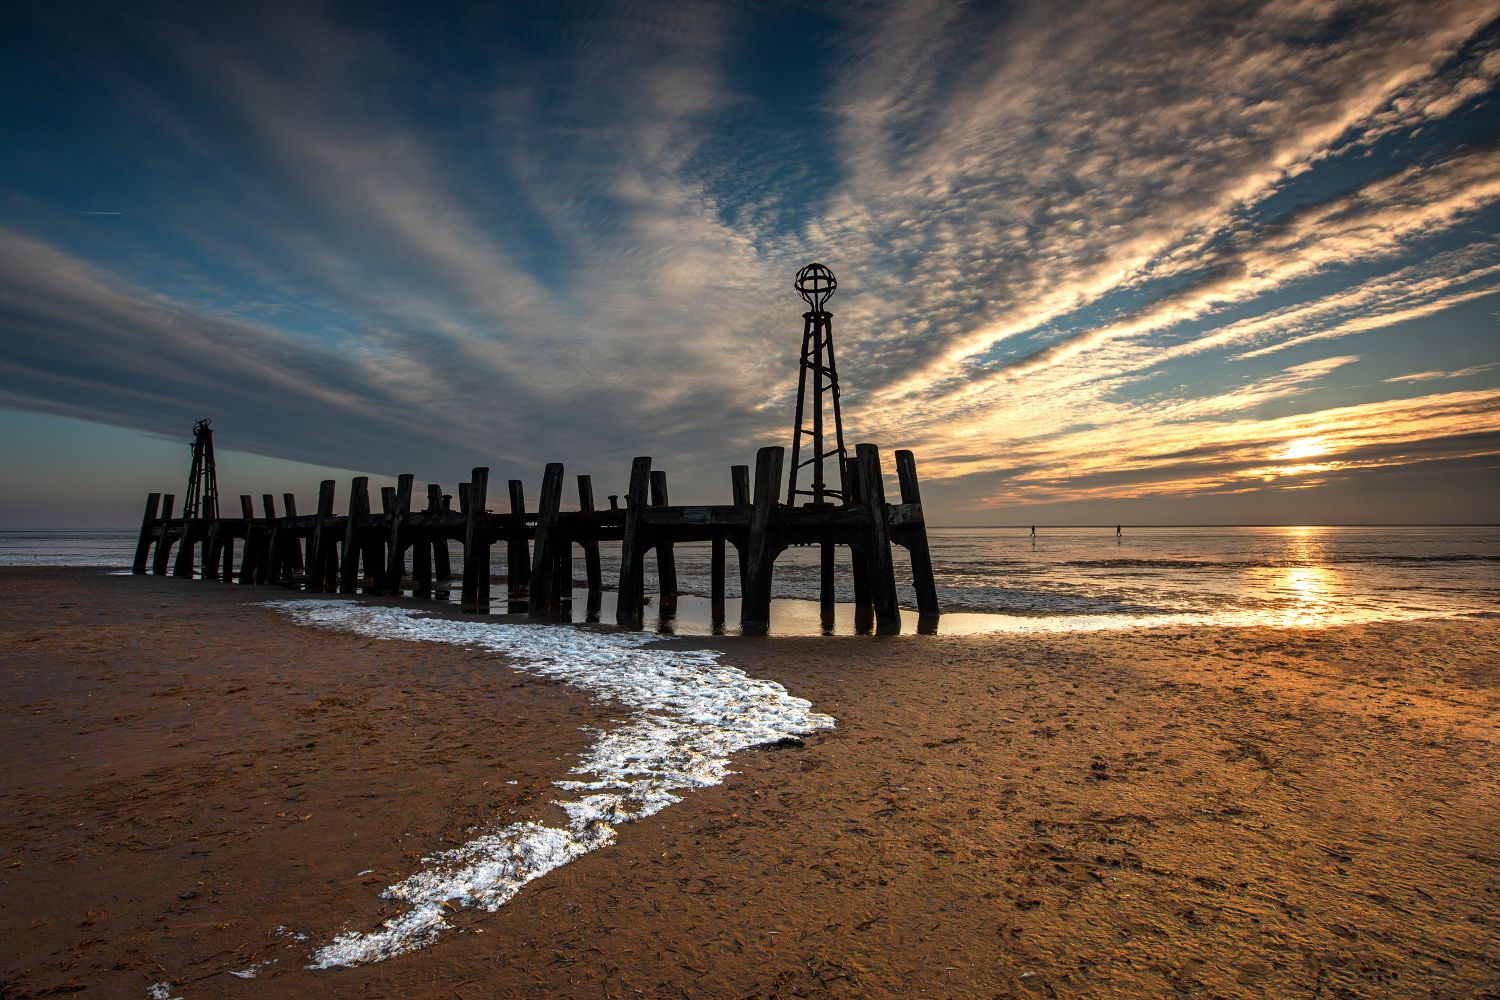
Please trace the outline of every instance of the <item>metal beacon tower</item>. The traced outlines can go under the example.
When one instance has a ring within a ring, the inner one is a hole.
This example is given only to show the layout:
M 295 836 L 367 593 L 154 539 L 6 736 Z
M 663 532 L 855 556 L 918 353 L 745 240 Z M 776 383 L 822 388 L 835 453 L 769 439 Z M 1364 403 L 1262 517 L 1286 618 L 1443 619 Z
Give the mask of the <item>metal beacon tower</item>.
M 810 263 L 797 273 L 794 287 L 811 308 L 803 314 L 804 326 L 792 456 L 787 493 L 787 506 L 797 506 L 799 496 L 811 497 L 809 504 L 816 506 L 828 504 L 831 499 L 843 504 L 847 499 L 844 477 L 847 456 L 840 411 L 840 394 L 832 340 L 831 315 L 824 306 L 837 288 L 837 281 L 830 269 L 819 263 Z M 831 410 L 833 446 L 825 447 L 825 408 Z M 825 476 L 825 460 L 831 458 L 838 477 L 831 487 Z M 810 488 L 798 489 L 802 469 L 810 465 L 812 469 Z M 807 407 L 811 403 L 811 428 L 807 426 Z M 809 373 L 812 377 L 812 391 L 808 391 Z M 810 453 L 804 458 L 804 447 Z
M 210 421 L 206 418 L 195 422 L 190 474 L 185 495 L 184 518 L 213 520 L 219 518 L 218 494 L 212 436 Z

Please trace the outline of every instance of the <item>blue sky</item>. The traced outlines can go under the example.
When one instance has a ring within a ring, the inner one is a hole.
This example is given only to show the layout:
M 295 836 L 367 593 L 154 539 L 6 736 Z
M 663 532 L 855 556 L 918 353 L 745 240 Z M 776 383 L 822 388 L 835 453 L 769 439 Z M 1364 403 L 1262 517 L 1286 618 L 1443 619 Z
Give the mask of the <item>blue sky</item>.
M 548 460 L 594 475 L 598 493 L 622 492 L 632 455 L 649 454 L 672 475 L 674 501 L 723 501 L 729 466 L 790 437 L 802 305 L 789 286 L 798 266 L 820 259 L 840 276 L 832 307 L 849 437 L 917 451 L 930 508 L 943 523 L 1493 521 L 1500 478 L 1500 2 L 1351 4 L 1307 1 L 1265 4 L 516 4 L 499 13 L 465 5 L 177 5 L 9 4 L 0 16 L 0 462 L 7 471 L 0 526 L 130 523 L 147 488 L 181 492 L 192 421 L 214 418 L 224 492 L 313 492 L 324 471 L 453 483 L 482 463 L 497 477 L 536 480 Z

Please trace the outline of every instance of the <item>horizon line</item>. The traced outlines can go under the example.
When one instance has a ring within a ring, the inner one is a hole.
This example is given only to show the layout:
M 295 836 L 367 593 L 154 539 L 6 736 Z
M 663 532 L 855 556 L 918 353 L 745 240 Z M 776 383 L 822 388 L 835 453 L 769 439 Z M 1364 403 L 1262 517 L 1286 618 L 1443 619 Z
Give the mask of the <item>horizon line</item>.
M 1084 524 L 1031 522 L 999 524 L 940 524 L 928 522 L 927 527 L 937 529 L 997 530 L 1008 529 L 1026 531 L 1032 528 L 1064 529 L 1163 528 L 1261 528 L 1284 527 L 1319 528 L 1348 527 L 1467 527 L 1500 528 L 1500 522 L 1340 522 L 1336 523 L 1280 522 L 1233 523 L 1227 522 L 1183 523 L 1148 523 Z M 105 532 L 139 532 L 139 526 L 0 526 L 0 532 L 44 531 Z

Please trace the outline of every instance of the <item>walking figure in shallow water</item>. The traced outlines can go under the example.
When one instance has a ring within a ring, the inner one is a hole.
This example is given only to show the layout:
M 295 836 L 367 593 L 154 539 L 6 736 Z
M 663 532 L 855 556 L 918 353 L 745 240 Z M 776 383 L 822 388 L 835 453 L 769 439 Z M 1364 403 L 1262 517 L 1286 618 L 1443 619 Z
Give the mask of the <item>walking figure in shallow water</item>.
M 1036 528 L 1034 524 L 1030 529 L 1030 537 L 1035 539 L 1036 535 Z

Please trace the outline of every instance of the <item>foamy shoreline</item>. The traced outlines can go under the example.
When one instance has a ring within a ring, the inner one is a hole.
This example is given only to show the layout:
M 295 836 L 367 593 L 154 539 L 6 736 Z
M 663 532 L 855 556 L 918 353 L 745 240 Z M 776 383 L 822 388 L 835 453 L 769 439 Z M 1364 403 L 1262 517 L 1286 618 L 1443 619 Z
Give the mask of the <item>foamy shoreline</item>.
M 427 866 L 382 893 L 411 907 L 372 931 L 343 931 L 313 954 L 311 967 L 326 968 L 372 963 L 428 945 L 450 924 L 445 914 L 455 903 L 493 911 L 507 902 L 528 883 L 582 855 L 615 842 L 617 826 L 647 817 L 680 800 L 683 792 L 720 783 L 730 774 L 729 757 L 748 748 L 797 739 L 836 723 L 775 682 L 757 679 L 719 661 L 719 652 L 673 648 L 671 640 L 651 634 L 586 631 L 568 626 L 515 624 L 424 617 L 424 610 L 357 604 L 340 599 L 266 602 L 298 622 L 375 638 L 444 643 L 479 648 L 505 655 L 505 667 L 546 676 L 628 709 L 630 715 L 621 726 L 596 733 L 596 740 L 567 778 L 553 783 L 570 796 L 556 801 L 569 818 L 564 827 L 521 821 L 497 826 L 457 848 L 423 859 Z

